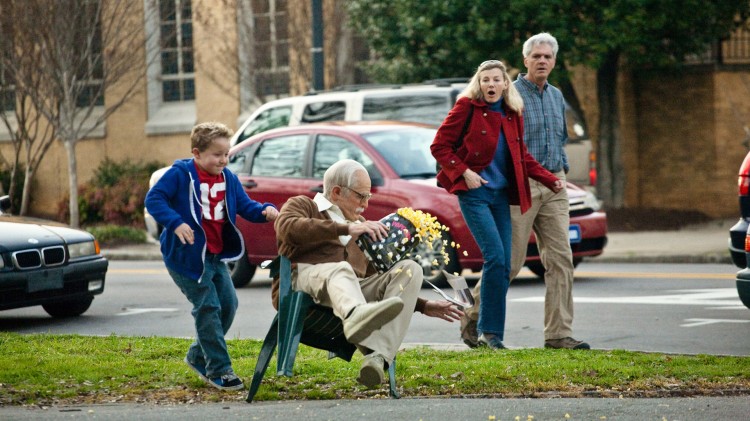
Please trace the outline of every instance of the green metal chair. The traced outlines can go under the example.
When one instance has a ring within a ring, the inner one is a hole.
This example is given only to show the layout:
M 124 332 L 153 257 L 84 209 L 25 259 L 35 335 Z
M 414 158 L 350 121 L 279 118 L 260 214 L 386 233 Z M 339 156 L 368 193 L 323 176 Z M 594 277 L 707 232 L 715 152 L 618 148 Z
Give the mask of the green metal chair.
M 277 375 L 292 376 L 295 358 L 300 343 L 316 348 L 329 351 L 329 358 L 338 357 L 350 362 L 356 349 L 355 345 L 348 342 L 344 334 L 341 319 L 334 315 L 332 309 L 315 304 L 309 295 L 300 291 L 293 291 L 291 287 L 291 262 L 284 256 L 279 256 L 270 266 L 272 278 L 279 275 L 279 309 L 265 338 L 257 360 L 246 402 L 251 403 L 260 386 L 263 377 L 267 369 L 274 351 L 278 345 L 277 366 Z M 395 382 L 395 359 L 388 368 L 390 397 L 399 398 Z

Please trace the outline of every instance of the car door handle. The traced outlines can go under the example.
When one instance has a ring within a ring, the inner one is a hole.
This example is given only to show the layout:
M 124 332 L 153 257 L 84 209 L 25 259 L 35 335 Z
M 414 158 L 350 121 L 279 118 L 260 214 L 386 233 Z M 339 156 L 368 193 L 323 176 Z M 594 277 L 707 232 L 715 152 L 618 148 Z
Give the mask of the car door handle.
M 321 185 L 310 188 L 311 193 L 312 192 L 323 193 L 323 187 L 324 186 Z
M 241 183 L 243 187 L 248 188 L 253 188 L 258 186 L 258 184 L 252 180 L 243 180 Z

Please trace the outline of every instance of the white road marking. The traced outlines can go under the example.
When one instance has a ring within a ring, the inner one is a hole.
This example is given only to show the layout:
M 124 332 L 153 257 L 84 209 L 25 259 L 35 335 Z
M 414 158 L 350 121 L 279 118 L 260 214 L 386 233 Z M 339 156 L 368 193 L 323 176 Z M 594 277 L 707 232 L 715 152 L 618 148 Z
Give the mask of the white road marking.
M 115 315 L 120 316 L 134 315 L 152 312 L 175 312 L 179 310 L 176 308 L 126 308 L 124 312 L 118 313 Z
M 576 304 L 590 303 L 601 304 L 605 303 L 612 304 L 640 304 L 663 305 L 691 305 L 713 307 L 730 308 L 734 309 L 745 308 L 739 299 L 736 289 L 732 288 L 718 288 L 714 289 L 676 290 L 677 294 L 666 295 L 644 296 L 600 297 L 586 297 L 578 296 L 573 298 Z M 514 302 L 544 302 L 544 296 L 529 297 L 513 299 Z
M 694 318 L 689 319 L 685 319 L 685 322 L 690 322 L 679 325 L 682 327 L 690 327 L 701 326 L 720 323 L 750 323 L 750 320 L 725 319 L 710 319 Z

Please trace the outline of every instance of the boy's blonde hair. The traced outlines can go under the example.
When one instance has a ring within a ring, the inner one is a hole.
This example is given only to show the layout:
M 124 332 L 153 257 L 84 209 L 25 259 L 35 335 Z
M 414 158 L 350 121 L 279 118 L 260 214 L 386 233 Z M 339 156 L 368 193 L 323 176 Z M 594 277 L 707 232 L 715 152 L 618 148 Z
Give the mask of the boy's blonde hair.
M 466 87 L 460 95 L 468 97 L 474 100 L 480 99 L 484 96 L 481 91 L 480 80 L 480 73 L 484 71 L 496 68 L 501 70 L 503 77 L 508 84 L 507 88 L 503 91 L 503 100 L 510 109 L 520 114 L 523 110 L 523 100 L 516 88 L 508 73 L 505 65 L 500 60 L 487 60 L 479 65 L 475 73 Z
M 214 139 L 222 137 L 229 139 L 233 134 L 232 130 L 222 123 L 218 122 L 205 122 L 196 125 L 192 130 L 191 135 L 191 150 L 196 148 L 201 152 L 205 151 L 210 146 Z

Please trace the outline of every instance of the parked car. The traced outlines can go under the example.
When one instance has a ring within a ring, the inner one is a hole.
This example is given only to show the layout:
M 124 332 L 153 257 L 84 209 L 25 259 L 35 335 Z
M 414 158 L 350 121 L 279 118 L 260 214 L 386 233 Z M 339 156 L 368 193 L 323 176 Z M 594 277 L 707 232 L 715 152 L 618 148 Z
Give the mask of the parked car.
M 750 308 L 750 268 L 748 268 L 750 261 L 750 151 L 744 159 L 740 167 L 738 178 L 738 190 L 740 214 L 740 220 L 729 230 L 729 250 L 733 261 L 736 266 L 742 269 L 737 274 L 736 285 L 740 299 L 746 307 Z
M 0 200 L 0 310 L 40 305 L 52 317 L 70 317 L 82 315 L 90 307 L 95 295 L 103 293 L 108 262 L 101 254 L 98 242 L 91 234 L 56 222 L 26 217 L 11 216 L 7 212 L 10 207 L 10 198 L 4 195 Z
M 379 219 L 401 207 L 409 207 L 430 213 L 449 228 L 445 243 L 437 242 L 431 251 L 425 244 L 416 251 L 428 277 L 443 267 L 450 272 L 459 272 L 464 269 L 480 271 L 483 263 L 482 256 L 460 212 L 457 197 L 436 186 L 435 161 L 428 150 L 437 130 L 433 126 L 394 122 L 333 122 L 270 130 L 254 136 L 231 149 L 228 168 L 238 176 L 246 191 L 254 200 L 273 203 L 280 208 L 289 197 L 302 194 L 312 197 L 321 190 L 324 171 L 336 161 L 347 158 L 356 160 L 366 167 L 371 177 L 373 196 L 364 215 L 368 219 Z M 586 256 L 600 255 L 607 241 L 606 214 L 599 210 L 598 202 L 592 193 L 568 183 L 571 208 L 570 236 L 576 265 Z M 277 256 L 276 238 L 272 224 L 252 224 L 238 217 L 238 226 L 246 240 L 247 255 L 233 266 L 232 276 L 236 286 L 241 286 L 250 281 L 259 263 Z M 527 264 L 536 274 L 543 274 L 533 236 L 530 240 Z M 459 249 L 448 247 L 450 261 L 446 264 L 441 257 L 444 244 L 459 243 Z M 438 260 L 438 268 L 431 265 L 433 258 Z

